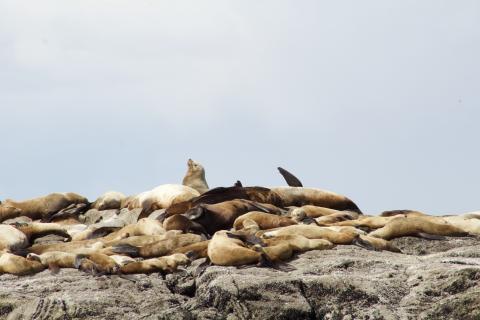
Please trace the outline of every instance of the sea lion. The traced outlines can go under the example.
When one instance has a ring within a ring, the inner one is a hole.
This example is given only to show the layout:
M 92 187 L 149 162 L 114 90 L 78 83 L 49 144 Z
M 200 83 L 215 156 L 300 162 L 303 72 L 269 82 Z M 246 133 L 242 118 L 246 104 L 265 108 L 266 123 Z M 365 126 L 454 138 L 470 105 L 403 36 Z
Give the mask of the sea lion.
M 0 251 L 0 274 L 7 273 L 17 275 L 19 276 L 37 273 L 45 269 L 45 268 L 40 262 L 36 261 L 29 260 L 23 257 L 15 255 L 11 253 L 4 251 Z
M 9 219 L 13 219 L 21 216 L 22 210 L 11 205 L 5 204 L 0 204 L 0 222 L 2 222 Z
M 476 214 L 469 213 L 464 215 L 454 216 L 447 216 L 441 217 L 441 219 L 454 226 L 470 234 L 475 235 L 480 235 L 480 217 Z
M 175 215 L 167 218 L 163 223 L 164 229 L 168 231 L 173 230 L 179 230 L 185 233 L 192 232 L 201 234 L 208 235 L 208 233 L 203 226 L 196 222 L 192 221 L 184 215 Z
M 54 234 L 65 238 L 68 240 L 72 239 L 70 235 L 65 227 L 59 224 L 55 223 L 51 223 L 31 222 L 33 223 L 21 224 L 16 224 L 15 227 L 26 235 L 29 242 L 32 243 L 36 239 L 44 236 L 50 234 Z
M 75 266 L 80 270 L 96 275 L 99 274 L 114 274 L 118 272 L 121 266 L 117 264 L 116 260 L 105 254 L 96 252 L 88 254 L 80 254 L 76 256 Z
M 151 190 L 139 194 L 131 199 L 128 206 L 130 210 L 137 208 L 142 208 L 143 214 L 147 215 L 157 210 L 167 208 L 174 204 L 187 201 L 200 195 L 200 193 L 196 190 L 187 186 L 172 184 L 164 184 L 166 185 L 161 185 Z
M 5 200 L 2 206 L 5 205 L 21 209 L 21 214 L 34 220 L 37 219 L 47 219 L 56 213 L 68 207 L 73 204 L 78 205 L 82 204 L 88 207 L 89 203 L 88 200 L 84 197 L 74 193 L 53 193 L 45 196 L 23 201 L 16 201 L 9 199 Z
M 326 226 L 331 225 L 338 222 L 352 220 L 356 219 L 359 216 L 358 213 L 349 211 L 337 211 L 339 212 L 335 213 L 326 216 L 320 217 L 315 219 L 316 224 L 322 226 Z
M 401 250 L 394 245 L 389 241 L 379 238 L 373 237 L 366 235 L 358 235 L 358 236 L 353 242 L 353 244 L 355 244 L 359 246 L 370 250 L 381 251 L 389 251 L 398 253 L 402 253 Z
M 408 210 L 404 209 L 402 210 L 395 210 L 385 211 L 380 214 L 380 217 L 391 217 L 400 215 L 407 216 L 424 216 L 425 214 L 421 212 L 413 210 Z
M 104 241 L 110 241 L 122 239 L 126 237 L 132 236 L 151 235 L 160 235 L 165 233 L 167 231 L 163 227 L 162 223 L 156 220 L 152 220 L 147 218 L 139 219 L 136 224 L 128 225 L 104 237 Z
M 275 187 L 270 189 L 272 192 L 277 194 L 282 200 L 284 207 L 291 206 L 295 206 L 300 207 L 306 205 L 312 205 L 339 210 L 347 210 L 361 213 L 361 211 L 353 201 L 342 195 L 329 191 L 315 188 L 293 187 Z
M 96 201 L 92 203 L 91 208 L 99 210 L 120 209 L 122 205 L 122 202 L 125 201 L 126 197 L 123 193 L 115 191 L 108 191 L 100 196 Z
M 238 217 L 233 224 L 234 229 L 239 230 L 244 228 L 243 222 L 247 219 L 250 219 L 256 222 L 260 229 L 264 230 L 287 226 L 292 225 L 298 224 L 290 218 L 276 215 L 259 211 L 252 211 Z
M 384 226 L 368 234 L 368 236 L 380 238 L 387 240 L 405 236 L 417 236 L 424 237 L 424 235 L 447 236 L 467 236 L 470 234 L 446 221 L 442 221 L 438 219 L 432 219 L 432 217 L 419 217 L 398 217 L 393 219 Z
M 325 250 L 333 248 L 334 244 L 327 240 L 321 239 L 309 239 L 303 236 L 299 235 L 285 235 L 276 237 L 262 240 L 269 246 L 272 246 L 282 242 L 288 243 L 291 247 L 293 251 L 298 253 L 307 251 L 312 250 Z
M 190 187 L 196 190 L 201 194 L 202 194 L 209 190 L 209 188 L 205 178 L 205 170 L 203 166 L 199 163 L 192 160 L 193 159 L 188 159 L 187 165 L 188 167 L 187 173 L 183 179 L 182 184 L 186 186 Z
M 16 228 L 10 225 L 6 225 L 0 224 L 0 251 L 6 249 L 6 250 L 15 251 L 29 247 L 29 242 L 27 236 L 22 232 Z
M 34 260 L 39 262 L 46 267 L 53 266 L 59 268 L 76 268 L 75 263 L 78 254 L 73 253 L 57 251 L 52 251 L 50 252 L 46 252 L 39 255 L 34 253 L 30 253 L 25 257 L 29 260 Z
M 313 219 L 337 213 L 342 211 L 337 210 L 328 208 L 311 205 L 306 205 L 299 207 L 293 207 L 289 212 L 289 216 L 293 219 L 298 222 L 303 220 L 308 217 Z
M 174 272 L 181 265 L 186 265 L 190 263 L 189 258 L 185 254 L 181 253 L 176 253 L 171 255 L 167 256 L 128 263 L 120 267 L 120 273 L 123 274 L 151 273 L 156 272 Z
M 273 209 L 262 204 L 247 200 L 237 199 L 209 205 L 207 204 L 201 204 L 191 209 L 183 215 L 203 226 L 207 232 L 211 235 L 220 230 L 230 229 L 233 225 L 234 221 L 241 215 L 251 211 L 261 211 L 273 213 L 280 213 L 280 209 L 277 208 Z
M 355 238 L 357 234 L 357 232 L 346 230 L 342 232 L 334 231 L 326 227 L 322 227 L 314 225 L 293 225 L 263 232 L 262 237 L 265 238 L 269 238 L 281 236 L 294 235 L 300 235 L 310 239 L 324 239 L 329 241 L 334 244 L 351 244 Z
M 176 249 L 182 247 L 203 241 L 204 239 L 199 235 L 193 234 L 187 233 L 189 234 L 180 234 L 173 236 L 167 238 L 156 242 L 139 247 L 135 247 L 127 244 L 123 244 L 112 247 L 111 251 L 118 254 L 125 254 L 136 257 L 149 258 L 158 257 L 170 254 Z
M 208 245 L 210 241 L 211 240 L 204 240 L 206 241 L 202 241 L 190 244 L 185 246 L 179 247 L 173 250 L 171 254 L 176 253 L 190 254 L 195 257 L 195 259 L 208 257 Z
M 262 253 L 246 247 L 242 240 L 236 238 L 232 238 L 227 235 L 228 231 L 223 230 L 215 233 L 210 241 L 207 251 L 208 256 L 211 262 L 216 265 L 229 266 L 237 266 L 258 263 L 260 260 Z

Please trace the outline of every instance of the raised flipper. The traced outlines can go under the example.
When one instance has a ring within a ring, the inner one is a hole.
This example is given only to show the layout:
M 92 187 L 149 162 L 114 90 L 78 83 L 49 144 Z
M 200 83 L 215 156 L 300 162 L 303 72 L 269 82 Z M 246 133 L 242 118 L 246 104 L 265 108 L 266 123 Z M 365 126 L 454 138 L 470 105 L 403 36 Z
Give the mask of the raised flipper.
M 289 186 L 294 187 L 303 187 L 303 185 L 299 179 L 292 174 L 286 170 L 280 167 L 278 167 L 278 169 L 280 173 L 283 177 Z

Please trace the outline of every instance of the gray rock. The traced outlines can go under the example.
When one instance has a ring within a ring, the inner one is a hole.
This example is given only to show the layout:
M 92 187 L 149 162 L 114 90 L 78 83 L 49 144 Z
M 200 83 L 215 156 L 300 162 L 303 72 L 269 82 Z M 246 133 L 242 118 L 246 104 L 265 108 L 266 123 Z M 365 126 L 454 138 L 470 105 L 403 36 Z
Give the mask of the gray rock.
M 325 319 L 338 320 L 361 319 L 480 319 L 480 241 L 475 239 L 450 238 L 438 241 L 429 241 L 413 238 L 394 240 L 405 251 L 413 254 L 369 251 L 353 246 L 338 246 L 331 250 L 306 252 L 287 263 L 296 269 L 289 272 L 272 269 L 249 267 L 242 268 L 211 266 L 201 273 L 198 260 L 187 268 L 164 277 L 158 274 L 133 276 L 133 281 L 114 276 L 95 277 L 75 270 L 62 269 L 56 276 L 47 271 L 28 277 L 0 275 L 0 319 L 223 319 Z

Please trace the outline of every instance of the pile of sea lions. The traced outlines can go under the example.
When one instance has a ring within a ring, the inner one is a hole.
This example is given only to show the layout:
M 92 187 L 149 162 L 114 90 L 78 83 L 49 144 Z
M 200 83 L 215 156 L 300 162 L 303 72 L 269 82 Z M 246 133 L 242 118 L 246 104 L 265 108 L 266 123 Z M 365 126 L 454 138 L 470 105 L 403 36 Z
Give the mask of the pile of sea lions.
M 56 273 L 62 268 L 73 268 L 96 275 L 107 274 L 126 275 L 140 273 L 170 273 L 198 258 L 206 258 L 202 269 L 211 264 L 225 266 L 255 266 L 292 270 L 287 263 L 295 254 L 311 250 L 328 250 L 341 245 L 354 245 L 368 250 L 402 252 L 389 241 L 399 237 L 411 236 L 429 239 L 441 239 L 446 236 L 459 237 L 475 237 L 480 235 L 480 212 L 446 216 L 435 216 L 412 210 L 400 210 L 386 211 L 376 216 L 364 214 L 354 202 L 345 196 L 321 189 L 304 187 L 299 179 L 286 170 L 278 168 L 288 185 L 283 187 L 243 186 L 239 180 L 231 187 L 208 188 L 203 165 L 189 159 L 187 172 L 181 184 L 165 184 L 130 197 L 115 191 L 107 192 L 91 203 L 83 196 L 73 193 L 55 193 L 25 201 L 4 200 L 0 205 L 0 274 L 29 275 L 48 269 Z

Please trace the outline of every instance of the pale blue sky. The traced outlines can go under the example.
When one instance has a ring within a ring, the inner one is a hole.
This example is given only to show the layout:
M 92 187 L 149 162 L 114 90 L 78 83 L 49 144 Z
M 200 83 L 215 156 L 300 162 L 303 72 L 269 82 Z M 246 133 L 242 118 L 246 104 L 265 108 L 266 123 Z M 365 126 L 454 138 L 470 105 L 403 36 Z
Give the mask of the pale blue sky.
M 40 1 L 0 0 L 0 135 L 2 139 L 0 163 L 0 198 L 24 199 L 58 191 L 74 191 L 88 196 L 92 201 L 103 191 L 116 190 L 129 194 L 143 191 L 164 183 L 180 183 L 186 169 L 186 160 L 190 157 L 205 165 L 210 186 L 230 185 L 239 178 L 246 185 L 284 185 L 275 167 L 282 166 L 296 174 L 308 186 L 323 188 L 350 196 L 364 212 L 377 213 L 383 210 L 408 208 L 440 213 L 480 210 L 479 130 L 480 112 L 480 1 L 354 1 L 242 1 L 48 0 Z

